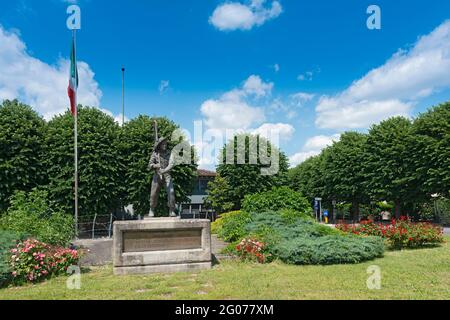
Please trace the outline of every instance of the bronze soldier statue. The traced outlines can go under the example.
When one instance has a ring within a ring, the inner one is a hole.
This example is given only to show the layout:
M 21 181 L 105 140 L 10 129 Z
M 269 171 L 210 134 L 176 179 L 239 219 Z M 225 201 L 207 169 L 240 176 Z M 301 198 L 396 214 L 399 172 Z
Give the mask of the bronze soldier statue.
M 149 217 L 151 218 L 155 217 L 155 214 L 158 203 L 159 194 L 163 185 L 164 185 L 168 197 L 169 217 L 177 217 L 176 210 L 176 206 L 175 191 L 171 174 L 171 171 L 175 165 L 172 153 L 168 148 L 168 142 L 167 138 L 158 138 L 156 123 L 155 124 L 156 139 L 157 141 L 149 163 L 149 169 L 155 170 L 155 175 L 154 173 L 151 189 L 151 196 Z

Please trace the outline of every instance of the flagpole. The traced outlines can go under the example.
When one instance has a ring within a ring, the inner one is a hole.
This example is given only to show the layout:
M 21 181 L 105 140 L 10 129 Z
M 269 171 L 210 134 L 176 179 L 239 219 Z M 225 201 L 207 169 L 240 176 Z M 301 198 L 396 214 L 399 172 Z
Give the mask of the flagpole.
M 125 68 L 123 65 L 122 70 L 122 126 L 124 126 L 125 116 Z
M 79 177 L 78 172 L 78 117 L 77 96 L 77 92 L 75 92 L 75 102 L 74 127 L 74 161 L 75 171 L 74 175 L 75 185 L 74 194 L 75 192 L 75 233 L 77 239 L 79 234 L 78 229 L 78 181 Z M 75 50 L 74 49 L 75 60 L 76 58 L 76 29 L 73 29 L 73 39 Z

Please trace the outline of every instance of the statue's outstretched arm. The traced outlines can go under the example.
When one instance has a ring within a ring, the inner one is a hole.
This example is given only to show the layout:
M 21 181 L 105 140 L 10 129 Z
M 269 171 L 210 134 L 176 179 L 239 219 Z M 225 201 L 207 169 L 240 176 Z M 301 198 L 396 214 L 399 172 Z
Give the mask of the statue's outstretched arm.
M 156 170 L 160 169 L 160 164 L 158 162 L 157 155 L 154 153 L 153 153 L 149 162 L 148 169 L 151 170 Z

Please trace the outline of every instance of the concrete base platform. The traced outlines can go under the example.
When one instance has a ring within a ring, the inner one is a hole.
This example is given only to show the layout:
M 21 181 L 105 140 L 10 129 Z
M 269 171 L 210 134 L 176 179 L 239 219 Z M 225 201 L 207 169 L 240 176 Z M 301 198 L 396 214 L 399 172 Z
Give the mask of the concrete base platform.
M 212 267 L 210 220 L 186 220 L 162 218 L 153 218 L 140 221 L 123 221 L 114 223 L 114 245 L 113 254 L 114 271 L 115 275 L 158 273 L 193 271 L 208 269 Z
M 159 273 L 166 273 L 189 272 L 195 272 L 204 270 L 208 270 L 212 268 L 212 262 L 207 262 L 205 263 L 190 263 L 184 264 L 162 265 L 143 266 L 137 267 L 122 267 L 114 268 L 114 274 L 119 276 L 122 275 L 139 275 Z

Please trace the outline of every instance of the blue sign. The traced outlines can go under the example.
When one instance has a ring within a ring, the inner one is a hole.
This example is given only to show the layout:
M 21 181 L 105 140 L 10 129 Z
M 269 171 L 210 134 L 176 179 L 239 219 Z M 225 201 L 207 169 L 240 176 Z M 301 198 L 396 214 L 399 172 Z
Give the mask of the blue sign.
M 320 202 L 316 201 L 314 203 L 314 208 L 316 211 L 319 210 L 319 203 Z

